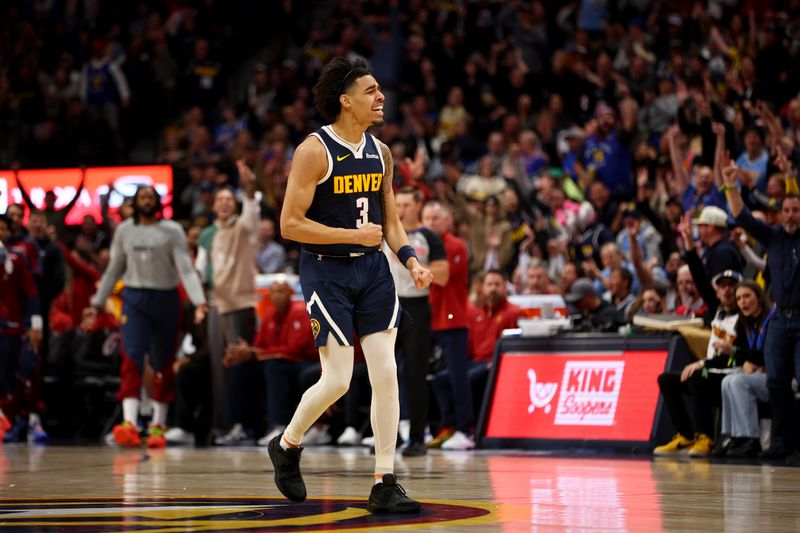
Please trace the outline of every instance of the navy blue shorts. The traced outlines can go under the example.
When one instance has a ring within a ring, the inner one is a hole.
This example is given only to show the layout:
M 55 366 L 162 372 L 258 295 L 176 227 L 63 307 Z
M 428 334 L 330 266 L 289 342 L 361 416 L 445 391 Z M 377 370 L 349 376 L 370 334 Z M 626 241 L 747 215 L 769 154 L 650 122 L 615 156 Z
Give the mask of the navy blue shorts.
M 157 371 L 173 361 L 175 356 L 180 310 L 179 296 L 177 289 L 163 290 L 130 288 L 126 287 L 123 291 L 122 324 L 123 346 L 126 354 L 140 370 L 144 368 L 145 357 L 149 356 L 150 365 Z
M 386 256 L 378 251 L 355 257 L 342 257 L 318 256 L 301 251 L 299 268 L 300 282 L 310 317 L 316 346 L 321 347 L 326 345 L 329 332 L 341 346 L 354 346 L 354 331 L 359 337 L 397 327 L 400 319 L 400 306 Z

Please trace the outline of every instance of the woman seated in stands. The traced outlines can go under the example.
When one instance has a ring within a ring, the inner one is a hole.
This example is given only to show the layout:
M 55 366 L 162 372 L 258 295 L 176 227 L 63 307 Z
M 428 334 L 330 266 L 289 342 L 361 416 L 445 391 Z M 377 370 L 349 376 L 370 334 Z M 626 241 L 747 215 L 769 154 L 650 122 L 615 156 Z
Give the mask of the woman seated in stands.
M 758 402 L 767 402 L 769 398 L 765 369 L 763 346 L 770 320 L 775 315 L 775 309 L 765 292 L 752 280 L 745 280 L 737 286 L 735 295 L 740 314 L 737 326 L 737 336 L 733 346 L 733 353 L 736 360 L 741 362 L 741 372 L 727 375 L 722 382 L 722 422 L 720 439 L 712 452 L 713 456 L 744 457 L 754 457 L 760 452 Z
M 644 288 L 641 294 L 631 306 L 628 316 L 644 316 L 664 314 L 667 312 L 666 294 L 666 290 L 659 286 L 651 285 Z

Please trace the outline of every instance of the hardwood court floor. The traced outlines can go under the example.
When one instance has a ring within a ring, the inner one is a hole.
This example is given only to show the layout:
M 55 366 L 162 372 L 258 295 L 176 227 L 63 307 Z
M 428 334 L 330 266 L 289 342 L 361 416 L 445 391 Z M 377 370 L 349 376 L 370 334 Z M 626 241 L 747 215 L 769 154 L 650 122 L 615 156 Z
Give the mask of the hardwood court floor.
M 172 449 L 156 451 L 126 451 L 100 446 L 0 446 L 0 531 L 241 531 L 380 530 L 469 532 L 576 531 L 606 530 L 655 531 L 800 531 L 800 469 L 780 466 L 712 463 L 704 461 L 558 456 L 528 452 L 433 452 L 422 458 L 397 459 L 397 474 L 410 495 L 425 502 L 423 515 L 407 517 L 369 515 L 364 509 L 371 482 L 373 459 L 364 449 L 307 448 L 302 463 L 310 500 L 296 505 L 281 498 L 273 483 L 266 451 L 260 448 Z

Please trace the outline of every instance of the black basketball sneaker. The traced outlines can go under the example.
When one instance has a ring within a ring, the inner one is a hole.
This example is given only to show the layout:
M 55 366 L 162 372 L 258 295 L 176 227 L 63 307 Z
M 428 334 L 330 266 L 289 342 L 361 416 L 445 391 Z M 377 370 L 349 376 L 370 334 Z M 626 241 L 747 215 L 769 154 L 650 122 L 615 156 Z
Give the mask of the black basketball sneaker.
M 270 441 L 268 445 L 268 452 L 275 471 L 275 483 L 282 494 L 291 501 L 300 502 L 305 501 L 307 494 L 306 487 L 301 474 L 299 466 L 300 459 L 303 447 L 291 448 L 285 450 L 280 446 L 280 442 L 283 432 Z
M 401 485 L 397 484 L 395 474 L 385 474 L 382 479 L 382 482 L 374 485 L 371 491 L 368 502 L 367 510 L 373 513 L 418 513 L 421 509 L 420 503 L 408 497 Z

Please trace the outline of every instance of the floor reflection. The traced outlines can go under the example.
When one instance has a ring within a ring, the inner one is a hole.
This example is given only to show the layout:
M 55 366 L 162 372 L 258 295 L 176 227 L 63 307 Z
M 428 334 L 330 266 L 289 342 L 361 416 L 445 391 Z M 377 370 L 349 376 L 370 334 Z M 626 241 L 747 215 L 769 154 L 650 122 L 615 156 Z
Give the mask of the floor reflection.
M 507 531 L 519 531 L 518 527 L 523 523 L 529 524 L 532 532 L 541 528 L 554 527 L 572 529 L 587 528 L 662 531 L 660 503 L 655 487 L 650 461 L 641 460 L 590 460 L 544 457 L 487 457 L 487 464 L 495 499 L 500 502 L 515 504 L 501 514 L 501 522 L 508 523 Z
M 554 456 L 541 453 L 485 450 L 476 452 L 432 452 L 421 458 L 397 458 L 396 472 L 410 494 L 428 503 L 430 512 L 441 507 L 424 527 L 442 532 L 635 531 L 800 531 L 800 489 L 795 468 L 673 459 Z M 103 447 L 35 447 L 15 446 L 0 447 L 0 514 L 27 500 L 38 502 L 27 512 L 36 514 L 36 505 L 45 508 L 66 499 L 74 506 L 93 499 L 109 499 L 109 505 L 130 506 L 133 515 L 118 518 L 125 527 L 138 527 L 144 498 L 157 500 L 161 520 L 182 519 L 185 530 L 195 530 L 207 511 L 179 507 L 192 498 L 227 509 L 242 505 L 262 505 L 268 500 L 269 520 L 278 520 L 277 509 L 305 516 L 307 509 L 285 501 L 274 486 L 272 470 L 262 448 L 214 449 L 121 450 Z M 303 468 L 310 499 L 321 505 L 341 498 L 351 502 L 344 509 L 362 511 L 371 484 L 375 458 L 366 451 L 330 448 L 309 449 L 303 456 Z M 484 509 L 485 519 L 452 524 L 453 514 L 471 508 Z M 399 521 L 395 526 L 406 531 L 417 531 L 422 525 Z M 10 525 L 0 520 L 0 530 Z M 363 525 L 378 527 L 368 520 Z

